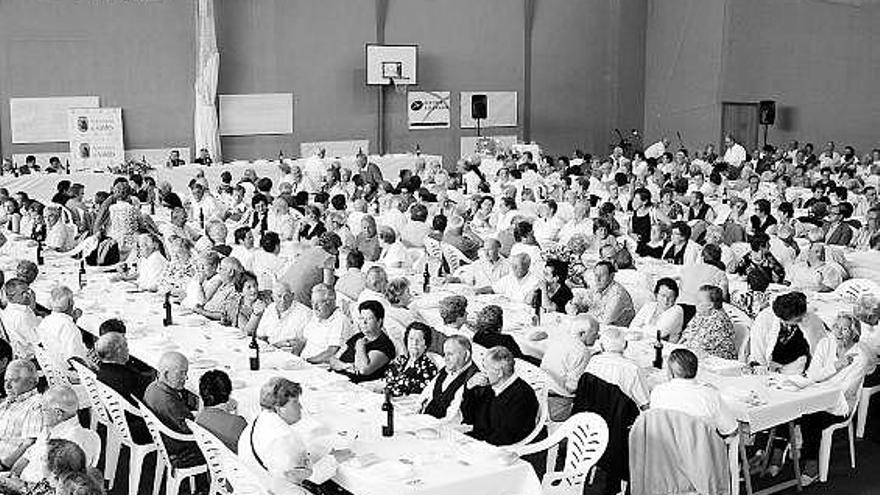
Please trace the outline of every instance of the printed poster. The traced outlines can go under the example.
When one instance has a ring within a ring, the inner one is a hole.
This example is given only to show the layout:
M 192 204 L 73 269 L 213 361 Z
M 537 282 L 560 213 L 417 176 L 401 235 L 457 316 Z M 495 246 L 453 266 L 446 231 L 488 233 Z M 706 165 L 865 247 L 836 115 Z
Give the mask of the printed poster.
M 69 110 L 68 117 L 68 124 L 71 170 L 106 170 L 110 167 L 117 167 L 125 162 L 121 108 L 79 108 Z
M 439 91 L 435 92 L 427 91 L 410 91 L 408 94 L 408 118 L 410 130 L 425 129 L 446 129 L 450 128 L 450 92 L 446 91 Z

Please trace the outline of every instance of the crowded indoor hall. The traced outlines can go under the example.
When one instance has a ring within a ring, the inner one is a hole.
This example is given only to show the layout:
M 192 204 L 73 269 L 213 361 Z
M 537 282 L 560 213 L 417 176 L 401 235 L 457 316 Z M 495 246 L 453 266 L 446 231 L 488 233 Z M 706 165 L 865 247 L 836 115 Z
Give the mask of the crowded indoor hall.
M 359 1 L 345 0 L 183 0 L 56 2 L 0 1 L 0 494 L 116 495 L 663 494 L 875 493 L 880 477 L 871 467 L 880 455 L 880 261 L 880 106 L 872 96 L 880 65 L 873 53 L 880 3 L 870 0 Z

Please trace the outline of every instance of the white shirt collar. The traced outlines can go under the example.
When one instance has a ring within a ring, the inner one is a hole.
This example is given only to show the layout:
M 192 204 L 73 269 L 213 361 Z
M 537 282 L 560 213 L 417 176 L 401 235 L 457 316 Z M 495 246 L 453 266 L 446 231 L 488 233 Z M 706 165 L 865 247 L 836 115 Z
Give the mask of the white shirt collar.
M 491 386 L 494 392 L 496 397 L 503 393 L 515 380 L 517 377 L 514 373 L 506 380 Z

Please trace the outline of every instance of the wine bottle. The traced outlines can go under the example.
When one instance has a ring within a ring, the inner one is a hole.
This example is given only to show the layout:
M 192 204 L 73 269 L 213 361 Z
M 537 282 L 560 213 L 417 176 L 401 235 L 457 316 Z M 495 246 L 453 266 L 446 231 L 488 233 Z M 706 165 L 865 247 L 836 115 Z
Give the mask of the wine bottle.
M 70 167 L 69 160 L 66 160 L 65 168 L 67 176 L 68 175 L 70 174 Z
M 426 262 L 423 275 L 423 293 L 429 293 L 430 291 L 430 276 L 428 264 Z
M 541 311 L 543 299 L 542 289 L 538 288 L 535 292 L 532 303 L 534 311 L 534 320 L 535 326 L 541 326 Z
M 249 344 L 249 356 L 250 370 L 255 371 L 260 370 L 260 354 L 259 347 L 256 336 L 256 332 L 253 332 L 251 341 Z
M 164 301 L 163 306 L 165 314 L 163 321 L 163 326 L 171 326 L 172 324 L 171 304 L 170 299 L 170 293 L 166 292 L 164 296 Z
M 654 368 L 658 369 L 662 369 L 663 365 L 663 344 L 661 338 L 661 334 L 659 330 L 656 333 L 656 340 L 654 344 L 654 348 L 655 354 L 654 358 L 653 363 Z
M 44 264 L 43 251 L 43 241 L 39 239 L 37 244 L 36 251 L 36 262 L 38 266 L 42 266 Z
M 421 154 L 421 149 L 419 144 L 417 143 L 415 147 L 415 154 L 416 156 L 420 156 Z
M 394 407 L 391 398 L 391 393 L 390 389 L 386 387 L 385 392 L 385 400 L 381 407 L 381 410 L 386 413 L 386 424 L 382 428 L 382 436 L 387 437 L 392 437 L 394 434 Z
M 205 223 L 204 212 L 200 207 L 199 212 L 199 219 L 200 227 L 203 231 L 205 227 Z
M 78 273 L 78 285 L 81 290 L 86 284 L 85 276 L 86 272 L 85 267 L 85 260 L 80 260 L 80 267 Z
M 151 215 L 155 215 L 156 210 L 155 209 L 155 198 L 153 198 L 150 202 L 150 213 Z

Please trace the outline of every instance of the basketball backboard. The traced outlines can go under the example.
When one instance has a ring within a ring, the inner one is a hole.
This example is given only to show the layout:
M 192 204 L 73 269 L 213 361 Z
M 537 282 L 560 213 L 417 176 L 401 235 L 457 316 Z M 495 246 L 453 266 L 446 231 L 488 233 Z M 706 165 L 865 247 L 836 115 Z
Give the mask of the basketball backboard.
M 365 52 L 366 68 L 366 85 L 412 85 L 417 84 L 417 65 L 418 45 L 391 45 L 367 44 Z

